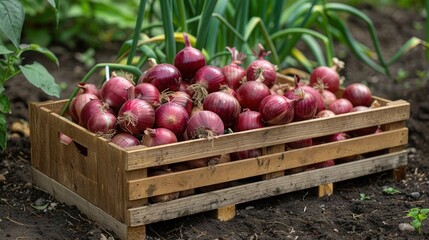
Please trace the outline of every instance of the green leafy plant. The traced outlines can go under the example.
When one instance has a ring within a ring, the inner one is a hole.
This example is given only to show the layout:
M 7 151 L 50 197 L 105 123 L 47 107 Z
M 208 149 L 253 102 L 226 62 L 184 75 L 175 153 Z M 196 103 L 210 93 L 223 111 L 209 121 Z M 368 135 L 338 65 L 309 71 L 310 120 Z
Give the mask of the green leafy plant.
M 410 224 L 415 228 L 419 235 L 421 234 L 421 230 L 422 226 L 424 220 L 428 218 L 429 210 L 429 208 L 425 208 L 421 209 L 416 207 L 417 208 L 411 208 L 408 213 L 407 216 L 408 217 L 412 217 L 413 219 L 413 220 Z
M 20 1 L 10 0 L 0 0 L 0 17 L 3 21 L 0 21 L 0 148 L 5 149 L 7 142 L 7 125 L 6 116 L 11 112 L 9 99 L 6 95 L 4 86 L 6 82 L 20 74 L 24 75 L 26 79 L 36 87 L 41 89 L 48 95 L 59 97 L 60 91 L 60 86 L 56 83 L 54 79 L 44 66 L 37 62 L 26 64 L 23 63 L 23 53 L 29 51 L 34 51 L 44 55 L 49 59 L 58 64 L 58 59 L 51 51 L 36 44 L 21 44 L 21 34 L 25 16 L 23 7 Z M 49 3 L 55 8 L 55 2 L 50 0 Z
M 372 198 L 370 196 L 365 194 L 366 193 L 360 193 L 359 196 L 359 200 L 362 201 L 369 200 Z
M 383 189 L 383 193 L 386 194 L 390 195 L 399 194 L 402 192 L 392 187 L 384 187 Z
M 336 55 L 334 45 L 340 44 L 346 47 L 361 61 L 382 74 L 390 75 L 389 66 L 414 47 L 419 46 L 429 47 L 425 41 L 417 38 L 411 38 L 389 59 L 384 58 L 374 24 L 368 16 L 358 9 L 344 3 L 335 3 L 322 0 L 274 1 L 220 0 L 208 1 L 158 1 L 150 2 L 149 9 L 142 11 L 137 15 L 141 18 L 141 27 L 136 26 L 135 30 L 139 33 L 138 38 L 126 41 L 120 50 L 117 58 L 117 62 L 133 59 L 133 64 L 141 68 L 150 56 L 161 62 L 171 63 L 177 49 L 183 48 L 182 32 L 186 32 L 190 35 L 192 44 L 205 53 L 209 63 L 215 65 L 225 65 L 229 60 L 229 54 L 224 48 L 228 46 L 233 46 L 248 55 L 247 62 L 253 61 L 252 50 L 259 42 L 272 53 L 266 58 L 279 67 L 280 71 L 287 68 L 304 68 L 307 72 L 320 65 L 333 65 L 332 60 Z M 367 27 L 369 35 L 372 41 L 372 46 L 367 46 L 354 38 L 348 27 L 345 16 L 352 16 L 363 22 Z M 141 1 L 139 9 L 145 9 L 146 1 Z M 137 40 L 137 48 L 132 50 L 130 45 Z

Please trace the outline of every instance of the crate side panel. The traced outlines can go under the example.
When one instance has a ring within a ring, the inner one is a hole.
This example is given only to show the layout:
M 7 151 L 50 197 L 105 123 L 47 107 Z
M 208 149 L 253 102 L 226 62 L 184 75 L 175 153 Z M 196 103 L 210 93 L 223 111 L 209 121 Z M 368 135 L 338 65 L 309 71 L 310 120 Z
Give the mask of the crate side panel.
M 129 197 L 131 200 L 143 198 L 175 191 L 180 191 L 218 183 L 236 180 L 278 171 L 290 169 L 325 161 L 374 151 L 403 145 L 408 142 L 408 128 L 402 128 L 396 130 L 388 131 L 377 134 L 373 134 L 341 141 L 318 145 L 305 148 L 264 155 L 257 158 L 245 159 L 224 164 L 220 164 L 213 167 L 209 167 L 194 169 L 182 172 L 178 172 L 159 176 L 128 181 Z
M 123 151 L 112 144 L 109 144 L 107 140 L 99 138 L 97 143 L 98 163 L 98 169 L 95 170 L 98 172 L 98 194 L 99 201 L 98 206 L 117 219 L 121 222 L 125 222 L 124 218 L 126 210 L 125 185 L 124 181 L 126 173 L 124 169 Z
M 145 149 L 140 147 L 132 148 L 128 150 L 127 170 L 163 165 L 206 157 L 219 155 L 248 149 L 264 147 L 281 144 L 288 142 L 300 140 L 304 138 L 310 138 L 322 136 L 339 132 L 347 132 L 347 131 L 399 121 L 405 120 L 409 118 L 409 103 L 401 104 L 374 109 L 363 112 L 359 112 L 340 115 L 329 118 L 314 119 L 301 122 L 295 122 L 285 125 L 269 127 L 219 136 L 209 140 L 204 139 L 198 140 L 181 142 L 165 146 L 153 147 Z
M 121 239 L 127 239 L 127 226 L 123 223 L 117 220 L 110 215 L 75 192 L 66 187 L 62 184 L 56 181 L 34 168 L 32 168 L 32 173 L 35 183 L 40 187 L 45 190 L 57 199 L 58 201 L 63 202 L 69 205 L 75 205 L 76 207 L 90 218 L 94 220 L 105 229 L 113 230 Z
M 44 172 L 46 175 L 51 176 L 50 166 L 51 162 L 50 152 L 45 142 L 49 142 L 49 132 L 46 130 L 49 129 L 48 123 L 48 119 L 50 110 L 46 108 L 41 108 L 42 104 L 38 103 L 30 103 L 29 106 L 30 128 L 30 136 L 32 145 L 31 150 L 31 162 L 32 166 L 40 171 Z M 46 106 L 46 103 L 43 105 Z
M 398 167 L 407 165 L 407 155 L 406 151 L 402 151 L 361 160 L 330 167 L 288 175 L 268 180 L 242 185 L 207 193 L 187 197 L 160 204 L 155 204 L 133 209 L 129 209 L 129 215 L 131 226 L 137 226 L 166 220 L 211 210 L 224 206 L 246 202 L 313 187 L 323 184 L 341 181 L 393 169 Z

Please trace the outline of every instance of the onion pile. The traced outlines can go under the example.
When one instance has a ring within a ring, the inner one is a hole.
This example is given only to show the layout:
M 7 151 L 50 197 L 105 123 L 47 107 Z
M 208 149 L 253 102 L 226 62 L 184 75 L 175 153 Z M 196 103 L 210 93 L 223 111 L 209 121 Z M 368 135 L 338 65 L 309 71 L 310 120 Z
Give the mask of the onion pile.
M 338 89 L 340 85 L 339 75 L 335 67 L 317 67 L 311 74 L 308 85 L 300 82 L 300 78 L 296 75 L 294 87 L 276 82 L 276 66 L 264 58 L 268 55 L 260 44 L 255 52 L 256 59 L 250 62 L 247 68 L 242 67 L 245 56 L 234 48 L 227 48 L 231 54 L 232 60 L 229 65 L 221 67 L 207 64 L 201 51 L 192 47 L 186 32 L 184 35 L 185 47 L 177 53 L 173 64 L 162 63 L 158 64 L 153 58 L 149 60 L 150 68 L 135 83 L 122 76 L 114 74 L 98 89 L 91 85 L 79 84 L 82 89 L 71 102 L 69 112 L 72 121 L 98 135 L 111 139 L 111 142 L 121 147 L 127 147 L 139 145 L 150 147 L 203 138 L 213 140 L 218 136 L 232 131 L 237 132 L 248 131 L 275 125 L 282 125 L 315 118 L 325 118 L 357 111 L 366 111 L 375 107 L 370 89 L 362 84 L 352 84 L 346 87 L 343 95 Z M 363 134 L 356 131 L 348 133 L 341 133 L 324 138 L 310 139 L 305 138 L 285 144 L 286 151 L 310 146 L 325 142 L 338 141 L 342 138 Z M 257 157 L 263 155 L 262 149 L 250 149 L 230 154 L 231 160 L 238 160 Z M 221 156 L 212 156 L 185 162 L 186 168 L 205 167 Z M 153 176 L 170 172 L 166 169 L 153 168 L 147 173 Z M 329 161 L 312 167 L 318 167 L 333 164 Z M 365 134 L 375 132 L 376 128 L 367 128 Z

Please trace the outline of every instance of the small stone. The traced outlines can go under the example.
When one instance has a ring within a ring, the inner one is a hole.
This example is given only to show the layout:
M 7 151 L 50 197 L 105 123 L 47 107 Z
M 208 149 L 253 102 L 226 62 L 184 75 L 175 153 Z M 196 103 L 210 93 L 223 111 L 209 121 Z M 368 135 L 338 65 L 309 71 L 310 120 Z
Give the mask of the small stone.
M 415 231 L 415 228 L 411 225 L 408 223 L 400 223 L 398 226 L 399 230 L 403 232 L 407 231 L 408 232 Z
M 415 199 L 419 199 L 421 195 L 419 192 L 413 192 L 409 194 L 411 198 Z
M 4 175 L 0 174 L 0 182 L 5 182 L 6 181 L 6 177 Z
M 41 198 L 37 199 L 34 203 L 35 206 L 42 206 L 46 204 L 46 200 L 44 198 Z
M 254 209 L 254 206 L 249 206 L 245 207 L 246 210 L 250 210 Z

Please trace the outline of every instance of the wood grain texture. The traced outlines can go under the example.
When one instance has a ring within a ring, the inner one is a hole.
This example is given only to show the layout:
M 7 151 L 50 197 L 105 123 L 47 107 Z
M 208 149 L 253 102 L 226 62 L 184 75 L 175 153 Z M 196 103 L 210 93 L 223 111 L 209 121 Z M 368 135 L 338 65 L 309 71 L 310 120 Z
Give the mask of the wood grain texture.
M 128 181 L 128 187 L 129 191 L 128 196 L 130 200 L 134 200 L 162 194 L 191 189 L 203 186 L 246 178 L 303 166 L 338 158 L 359 154 L 406 144 L 408 140 L 408 130 L 405 128 L 353 138 L 347 140 L 318 145 L 305 148 L 292 150 L 261 156 L 257 158 L 252 158 L 235 161 L 223 164 L 219 164 L 214 167 L 200 168 L 136 180 Z
M 138 226 L 202 212 L 215 209 L 233 204 L 237 204 L 263 198 L 309 188 L 328 183 L 332 183 L 393 169 L 398 167 L 407 165 L 407 155 L 406 151 L 402 151 L 342 164 L 330 167 L 318 169 L 276 178 L 264 181 L 260 181 L 202 194 L 200 194 L 162 203 L 144 206 L 128 210 L 128 214 L 130 226 Z

